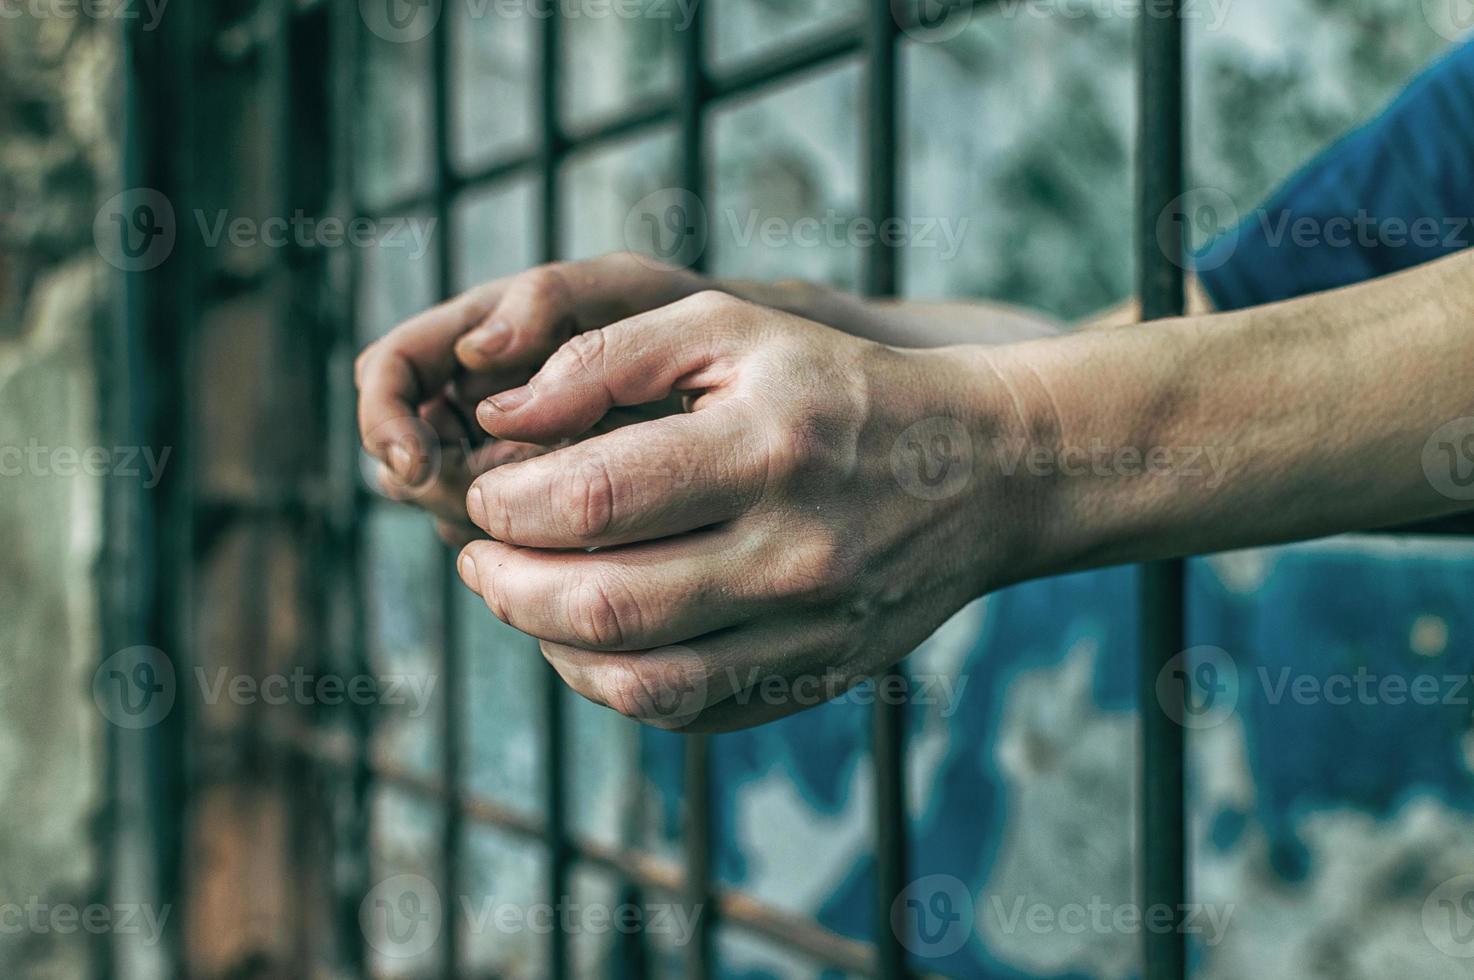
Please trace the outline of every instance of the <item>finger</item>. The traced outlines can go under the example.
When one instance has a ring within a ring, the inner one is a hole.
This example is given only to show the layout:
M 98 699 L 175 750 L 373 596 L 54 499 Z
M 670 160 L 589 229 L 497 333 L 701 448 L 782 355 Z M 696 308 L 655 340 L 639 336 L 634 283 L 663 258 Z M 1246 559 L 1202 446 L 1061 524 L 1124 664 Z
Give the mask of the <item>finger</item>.
M 359 423 L 362 442 L 369 453 L 388 464 L 402 482 L 412 484 L 424 480 L 424 434 L 416 422 L 420 405 L 438 395 L 454 377 L 459 367 L 451 351 L 455 338 L 483 318 L 495 293 L 485 286 L 430 309 L 398 327 L 365 350 L 356 362 L 355 373 L 359 389 Z
M 600 329 L 579 334 L 560 347 L 527 385 L 492 396 L 478 406 L 477 418 L 484 429 L 496 436 L 543 443 L 583 433 L 615 406 L 632 406 L 660 400 L 675 391 L 708 388 L 731 374 L 746 345 L 748 331 L 744 327 L 748 305 L 721 294 L 703 293 Z
M 605 653 L 545 640 L 539 643 L 544 656 L 570 687 L 584 697 L 649 725 L 691 733 L 733 731 L 766 723 L 827 703 L 867 679 L 865 670 L 833 666 L 848 663 L 852 652 L 845 647 L 845 631 L 837 624 L 817 624 L 777 617 L 643 652 Z
M 466 497 L 466 510 L 471 520 L 497 540 L 528 547 L 579 548 L 652 540 L 729 520 L 753 507 L 766 489 L 766 451 L 745 414 L 719 406 L 709 411 L 663 418 L 620 428 L 528 461 L 499 468 L 476 479 Z
M 380 466 L 376 473 L 376 487 L 387 499 L 413 504 L 442 520 L 474 527 L 466 512 L 466 497 L 468 489 L 475 478 L 498 466 L 528 459 L 547 451 L 544 447 L 500 441 L 491 441 L 465 455 L 463 446 L 454 443 L 443 447 L 441 454 L 430 466 L 431 477 L 424 482 L 414 485 L 403 485 L 387 467 Z
M 532 636 L 594 650 L 637 650 L 674 643 L 733 625 L 752 613 L 762 600 L 752 539 L 728 530 L 681 536 L 661 542 L 593 552 L 526 549 L 491 540 L 473 542 L 463 550 L 458 566 L 464 582 L 481 595 L 497 618 Z
M 454 354 L 460 365 L 471 372 L 503 371 L 516 366 L 534 367 L 541 364 L 556 348 L 578 330 L 572 290 L 564 272 L 555 267 L 543 266 L 517 275 L 509 281 L 495 306 L 481 322 L 455 342 Z

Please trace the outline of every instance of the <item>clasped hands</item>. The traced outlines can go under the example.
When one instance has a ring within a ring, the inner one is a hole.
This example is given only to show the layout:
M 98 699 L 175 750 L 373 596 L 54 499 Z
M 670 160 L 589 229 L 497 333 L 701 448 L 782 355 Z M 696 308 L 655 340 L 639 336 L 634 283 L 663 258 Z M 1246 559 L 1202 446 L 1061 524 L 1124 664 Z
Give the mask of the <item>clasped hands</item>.
M 1038 500 L 999 477 L 982 444 L 1032 435 L 1019 402 L 1027 386 L 981 347 L 906 351 L 723 293 L 693 274 L 625 255 L 538 268 L 481 286 L 404 324 L 365 350 L 356 364 L 363 445 L 382 465 L 381 488 L 435 513 L 441 535 L 460 547 L 459 575 L 499 619 L 537 638 L 548 662 L 581 695 L 651 725 L 691 731 L 731 730 L 782 717 L 815 703 L 797 692 L 837 693 L 900 660 L 969 600 L 1027 573 L 1037 549 Z

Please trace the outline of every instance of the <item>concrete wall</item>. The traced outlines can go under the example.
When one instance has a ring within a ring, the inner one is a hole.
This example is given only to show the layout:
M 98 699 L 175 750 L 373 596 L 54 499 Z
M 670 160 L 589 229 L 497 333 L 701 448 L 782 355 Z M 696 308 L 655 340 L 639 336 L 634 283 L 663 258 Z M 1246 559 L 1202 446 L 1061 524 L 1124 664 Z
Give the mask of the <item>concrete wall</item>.
M 95 339 L 108 309 L 109 271 L 91 243 L 97 197 L 116 165 L 117 138 L 108 100 L 116 89 L 117 27 L 100 21 L 55 15 L 8 17 L 0 30 L 0 380 L 0 815 L 0 977 L 68 978 L 84 975 L 98 936 L 68 919 L 97 900 L 93 824 L 102 796 L 103 726 L 91 696 L 92 672 L 99 659 L 96 570 L 100 541 L 101 479 L 81 475 L 81 453 L 100 448 Z

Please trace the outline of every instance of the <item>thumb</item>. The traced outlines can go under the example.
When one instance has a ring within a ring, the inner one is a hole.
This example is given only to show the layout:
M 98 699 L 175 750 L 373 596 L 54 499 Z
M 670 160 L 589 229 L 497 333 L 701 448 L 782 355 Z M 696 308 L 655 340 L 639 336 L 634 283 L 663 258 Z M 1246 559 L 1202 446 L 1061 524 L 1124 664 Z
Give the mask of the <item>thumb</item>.
M 702 292 L 669 305 L 575 337 L 561 346 L 526 385 L 488 398 L 478 406 L 477 417 L 483 429 L 500 438 L 543 443 L 583 434 L 615 407 L 640 405 L 664 399 L 673 392 L 712 389 L 729 376 L 737 358 L 744 352 L 748 304 L 721 293 Z

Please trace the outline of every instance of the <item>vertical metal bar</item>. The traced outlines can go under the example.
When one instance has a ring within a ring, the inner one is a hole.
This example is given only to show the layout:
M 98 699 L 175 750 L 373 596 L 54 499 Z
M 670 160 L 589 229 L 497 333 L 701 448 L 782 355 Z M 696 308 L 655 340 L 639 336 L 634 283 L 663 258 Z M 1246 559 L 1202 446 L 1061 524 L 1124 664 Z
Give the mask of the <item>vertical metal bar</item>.
M 539 224 L 541 257 L 546 262 L 556 261 L 559 254 L 560 214 L 558 184 L 566 145 L 560 124 L 560 91 L 558 83 L 562 13 L 555 6 L 539 19 L 539 77 L 536 112 L 540 127 L 539 168 L 541 180 Z M 566 795 L 563 777 L 566 742 L 563 683 L 550 664 L 543 672 L 546 737 L 544 753 L 544 773 L 546 801 L 546 842 L 549 864 L 548 898 L 555 909 L 562 907 L 568 893 L 571 854 L 566 834 Z M 568 944 L 558 915 L 549 934 L 548 975 L 552 980 L 563 980 L 571 974 Z
M 907 873 L 904 759 L 905 698 L 878 697 L 874 708 L 872 750 L 876 787 L 876 887 L 875 930 L 878 974 L 885 979 L 906 976 L 905 946 L 892 927 L 891 905 L 905 887 Z M 865 206 L 868 217 L 878 224 L 894 218 L 898 211 L 898 27 L 890 0 L 870 0 L 865 33 L 867 64 L 865 79 Z M 894 296 L 898 281 L 898 255 L 886 235 L 879 235 L 865 252 L 864 289 L 867 296 Z M 877 680 L 884 690 L 904 689 L 905 675 L 899 666 Z
M 371 707 L 349 698 L 347 713 L 353 760 L 334 847 L 336 864 L 345 870 L 347 881 L 341 881 L 335 910 L 343 972 L 349 976 L 367 976 L 366 940 L 359 919 L 359 905 L 372 886 L 371 836 L 373 776 L 370 755 L 373 719 Z M 341 472 L 335 494 L 334 541 L 343 545 L 342 566 L 347 573 L 337 585 L 339 617 L 334 624 L 348 637 L 340 667 L 348 677 L 370 675 L 367 649 L 364 555 L 364 490 L 351 449 L 334 467 Z M 329 64 L 333 80 L 332 213 L 356 216 L 354 124 L 357 94 L 361 89 L 362 32 L 365 28 L 358 10 L 348 5 L 331 6 Z M 346 396 L 352 391 L 352 363 L 357 347 L 357 302 L 361 255 L 357 248 L 336 251 L 333 272 L 334 293 L 348 298 L 338 308 L 335 366 L 342 404 L 352 404 Z M 356 423 L 350 408 L 335 431 L 347 446 L 357 446 Z
M 711 737 L 699 734 L 689 736 L 684 743 L 684 813 L 685 901 L 695 927 L 685 954 L 685 975 L 693 980 L 708 980 L 717 974 L 714 944 L 716 903 L 713 895 L 711 779 L 710 774 Z M 704 32 L 704 3 L 692 4 L 684 29 L 678 28 L 681 71 L 679 101 L 677 109 L 681 150 L 682 186 L 704 206 L 709 189 L 705 142 L 705 114 L 709 91 L 705 69 Z M 696 272 L 706 271 L 705 241 L 689 235 L 684 238 L 681 263 Z
M 441 771 L 445 791 L 440 872 L 443 908 L 447 910 L 442 937 L 442 971 L 447 980 L 454 980 L 458 972 L 461 941 L 458 916 L 453 911 L 459 907 L 462 830 L 462 778 L 459 664 L 460 636 L 457 600 L 461 586 L 455 567 L 455 554 L 441 547 L 440 606 L 441 627 L 439 665 L 442 696 Z M 454 293 L 454 248 L 452 218 L 453 175 L 450 144 L 450 33 L 457 20 L 453 13 L 440 17 L 431 34 L 433 90 L 434 214 L 439 239 L 435 254 L 435 289 L 438 299 L 449 299 Z
M 1184 566 L 1180 560 L 1145 565 L 1141 571 L 1141 651 L 1138 687 L 1142 724 L 1141 790 L 1138 846 L 1143 916 L 1163 907 L 1172 910 L 1172 930 L 1143 930 L 1143 980 L 1184 980 L 1186 973 L 1186 937 L 1180 921 L 1187 892 L 1185 838 L 1184 732 L 1158 698 L 1156 679 L 1166 663 L 1185 647 Z M 1139 293 L 1144 321 L 1180 315 L 1185 308 L 1185 242 L 1180 235 L 1160 241 L 1158 220 L 1184 191 L 1185 175 L 1183 66 L 1184 43 L 1179 0 L 1166 0 L 1142 15 L 1139 56 L 1138 203 Z

